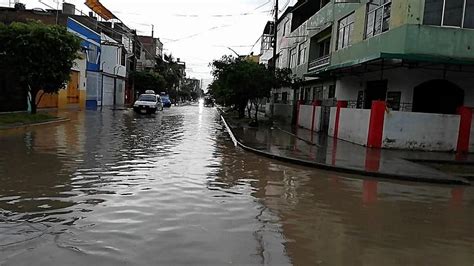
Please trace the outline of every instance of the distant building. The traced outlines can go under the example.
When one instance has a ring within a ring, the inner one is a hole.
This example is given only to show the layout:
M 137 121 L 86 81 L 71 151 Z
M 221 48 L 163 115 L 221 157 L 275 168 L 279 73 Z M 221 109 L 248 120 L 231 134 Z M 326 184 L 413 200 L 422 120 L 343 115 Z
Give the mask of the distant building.
M 270 59 L 271 60 L 273 56 L 273 43 L 274 27 L 275 23 L 272 21 L 268 21 L 266 25 L 265 26 L 261 39 L 260 59 L 259 62 L 263 64 L 268 65 Z
M 143 36 L 139 35 L 138 39 L 141 45 L 140 50 L 140 56 L 137 63 L 137 70 L 141 71 L 148 70 L 153 70 L 157 64 L 157 60 L 163 60 L 163 44 L 159 38 L 155 38 L 151 36 Z

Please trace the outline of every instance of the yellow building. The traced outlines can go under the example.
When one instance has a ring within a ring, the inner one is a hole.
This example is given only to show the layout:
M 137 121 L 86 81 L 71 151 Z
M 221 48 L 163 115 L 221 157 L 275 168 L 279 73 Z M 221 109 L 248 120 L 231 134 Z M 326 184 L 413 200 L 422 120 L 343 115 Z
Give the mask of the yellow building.
M 77 108 L 81 110 L 85 110 L 86 90 L 86 55 L 82 52 L 80 52 L 80 58 L 76 59 L 73 67 L 71 68 L 70 79 L 65 88 L 58 91 L 58 93 L 50 94 L 46 94 L 42 95 L 43 91 L 39 91 L 37 99 L 41 99 L 38 104 L 38 108 L 56 108 L 60 109 Z

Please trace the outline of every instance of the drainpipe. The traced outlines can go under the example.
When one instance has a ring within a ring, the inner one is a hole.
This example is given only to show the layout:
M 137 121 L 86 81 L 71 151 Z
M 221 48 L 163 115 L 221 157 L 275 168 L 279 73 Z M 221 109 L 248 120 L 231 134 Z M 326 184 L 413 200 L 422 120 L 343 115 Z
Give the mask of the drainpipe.
M 116 90 L 117 92 L 116 83 L 118 71 L 116 73 L 116 70 L 118 66 L 116 65 L 114 68 L 114 89 L 113 104 L 113 108 L 115 111 L 116 107 Z
M 102 72 L 101 73 L 101 112 L 103 108 L 104 103 L 103 105 L 104 91 L 104 69 L 103 67 L 105 63 L 105 62 L 106 61 L 102 62 L 101 67 Z

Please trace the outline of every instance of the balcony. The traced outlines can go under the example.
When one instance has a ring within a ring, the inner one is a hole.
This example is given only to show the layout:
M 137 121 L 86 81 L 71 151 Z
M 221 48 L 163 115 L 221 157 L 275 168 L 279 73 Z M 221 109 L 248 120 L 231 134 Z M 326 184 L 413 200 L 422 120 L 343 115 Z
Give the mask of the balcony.
M 309 62 L 308 68 L 308 72 L 314 71 L 325 66 L 329 65 L 330 63 L 331 56 L 329 54 L 322 57 L 320 57 Z

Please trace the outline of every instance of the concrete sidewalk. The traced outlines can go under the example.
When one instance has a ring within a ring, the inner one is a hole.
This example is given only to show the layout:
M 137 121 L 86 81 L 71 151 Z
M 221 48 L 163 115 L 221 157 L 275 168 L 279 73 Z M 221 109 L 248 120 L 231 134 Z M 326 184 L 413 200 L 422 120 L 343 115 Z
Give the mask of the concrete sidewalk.
M 446 162 L 453 163 L 474 164 L 474 157 L 470 155 L 460 158 L 450 153 L 405 151 L 372 149 L 312 132 L 303 128 L 294 129 L 287 127 L 265 127 L 253 128 L 240 125 L 229 119 L 222 118 L 235 143 L 245 149 L 269 157 L 285 161 L 323 169 L 354 174 L 411 181 L 469 185 L 470 183 L 467 179 L 450 175 L 430 167 L 421 164 L 418 162 Z

